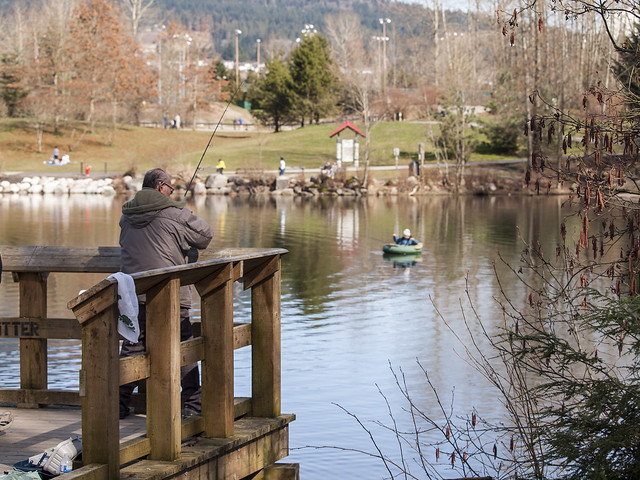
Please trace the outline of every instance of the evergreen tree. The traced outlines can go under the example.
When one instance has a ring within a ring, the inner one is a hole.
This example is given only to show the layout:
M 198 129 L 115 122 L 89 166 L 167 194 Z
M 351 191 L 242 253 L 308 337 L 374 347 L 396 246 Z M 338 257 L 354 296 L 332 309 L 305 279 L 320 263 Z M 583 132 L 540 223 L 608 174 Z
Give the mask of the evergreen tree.
M 303 37 L 298 46 L 291 52 L 289 66 L 294 90 L 299 98 L 296 106 L 296 110 L 303 126 L 307 117 L 312 121 L 318 123 L 320 119 L 332 113 L 335 107 L 335 94 L 336 78 L 332 69 L 332 62 L 329 45 L 326 39 L 317 33 Z
M 279 131 L 282 125 L 293 118 L 293 108 L 296 103 L 296 95 L 292 88 L 292 82 L 290 73 L 288 68 L 281 56 L 277 56 L 272 60 L 266 62 L 267 75 L 257 80 L 249 89 L 248 94 L 248 98 L 252 105 L 252 114 L 264 124 L 273 123 L 275 132 Z
M 0 94 L 7 108 L 7 113 L 9 117 L 13 117 L 17 116 L 19 109 L 19 105 L 27 93 L 20 87 L 21 69 L 14 56 L 7 55 L 2 58 L 0 65 Z
M 640 24 L 636 23 L 634 31 L 627 40 L 623 49 L 619 49 L 619 58 L 614 65 L 614 71 L 618 79 L 629 94 L 629 100 L 637 106 L 640 106 Z

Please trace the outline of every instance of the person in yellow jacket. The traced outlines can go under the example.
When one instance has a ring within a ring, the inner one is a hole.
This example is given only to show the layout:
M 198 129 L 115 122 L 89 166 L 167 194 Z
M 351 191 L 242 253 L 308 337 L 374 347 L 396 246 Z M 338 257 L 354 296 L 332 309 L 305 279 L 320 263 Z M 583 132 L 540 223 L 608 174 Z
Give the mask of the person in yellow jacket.
M 217 164 L 216 166 L 216 170 L 218 174 L 223 174 L 223 172 L 226 167 L 226 166 L 225 162 L 221 159 L 219 159 Z

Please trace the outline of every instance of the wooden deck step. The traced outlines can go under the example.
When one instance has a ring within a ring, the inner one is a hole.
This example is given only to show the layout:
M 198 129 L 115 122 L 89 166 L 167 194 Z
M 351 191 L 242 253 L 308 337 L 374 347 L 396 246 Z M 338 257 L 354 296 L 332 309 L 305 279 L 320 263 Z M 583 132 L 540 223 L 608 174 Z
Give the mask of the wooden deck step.
M 121 469 L 121 478 L 131 478 L 151 480 L 167 479 L 186 471 L 196 470 L 209 478 L 226 478 L 230 472 L 246 475 L 286 457 L 288 453 L 288 424 L 295 419 L 295 415 L 282 415 L 276 418 L 245 417 L 235 421 L 235 434 L 229 438 L 213 438 L 193 437 L 183 442 L 181 458 L 172 462 L 147 460 L 141 460 Z M 77 408 L 51 408 L 29 409 L 3 408 L 3 412 L 10 412 L 14 419 L 10 426 L 0 433 L 0 473 L 10 470 L 14 464 L 55 446 L 72 435 L 81 435 L 81 410 Z M 120 422 L 120 438 L 121 444 L 145 434 L 146 416 L 133 414 Z M 79 468 L 73 473 L 81 473 Z

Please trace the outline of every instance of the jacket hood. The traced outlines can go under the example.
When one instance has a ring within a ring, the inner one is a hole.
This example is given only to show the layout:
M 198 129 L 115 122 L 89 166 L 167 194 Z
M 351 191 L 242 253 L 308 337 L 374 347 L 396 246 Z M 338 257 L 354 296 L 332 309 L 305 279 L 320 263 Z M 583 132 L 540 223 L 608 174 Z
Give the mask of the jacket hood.
M 137 192 L 133 199 L 129 200 L 123 205 L 122 210 L 123 215 L 129 215 L 161 210 L 169 207 L 184 208 L 186 202 L 182 201 L 177 202 L 167 197 L 155 189 L 149 188 L 144 188 Z

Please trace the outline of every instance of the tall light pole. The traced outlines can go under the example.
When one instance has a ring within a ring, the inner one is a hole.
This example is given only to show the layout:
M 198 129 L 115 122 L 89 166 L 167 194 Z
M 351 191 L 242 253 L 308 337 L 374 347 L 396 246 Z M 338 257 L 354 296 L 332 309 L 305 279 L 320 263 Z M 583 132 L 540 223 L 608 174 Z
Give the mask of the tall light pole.
M 235 54 L 236 58 L 235 65 L 236 87 L 236 89 L 238 88 L 239 84 L 239 56 L 238 39 L 240 34 L 241 36 L 242 32 L 242 31 L 236 28 L 235 33 Z
M 257 43 L 257 60 L 256 73 L 256 77 L 260 78 L 259 77 L 260 67 L 260 53 L 261 39 L 258 38 L 256 41 Z
M 388 18 L 379 18 L 379 21 L 383 28 L 383 34 L 382 38 L 383 44 L 383 80 L 382 84 L 383 88 L 383 92 L 386 91 L 386 42 L 388 41 L 388 37 L 386 35 L 386 25 L 392 21 Z
M 373 40 L 375 40 L 377 44 L 376 53 L 376 62 L 375 75 L 378 76 L 378 80 L 382 81 L 381 80 L 381 45 L 382 37 L 378 36 L 372 36 Z
M 191 36 L 185 33 L 184 36 L 184 42 L 182 52 L 181 73 L 182 71 L 182 96 L 185 97 L 186 95 L 186 80 L 187 74 L 186 72 L 189 68 L 189 49 L 193 39 Z M 183 68 L 182 63 L 185 63 Z

